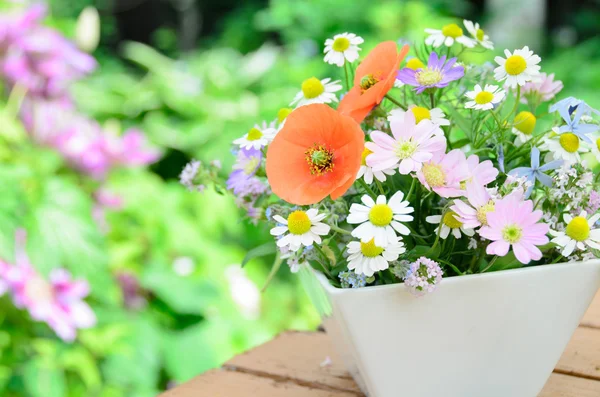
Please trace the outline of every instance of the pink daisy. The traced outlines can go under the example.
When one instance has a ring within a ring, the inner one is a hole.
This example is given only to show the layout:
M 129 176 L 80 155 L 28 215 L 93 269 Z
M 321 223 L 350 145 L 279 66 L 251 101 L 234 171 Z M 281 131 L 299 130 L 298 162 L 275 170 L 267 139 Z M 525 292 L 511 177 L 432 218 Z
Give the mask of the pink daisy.
M 516 257 L 522 264 L 527 264 L 532 260 L 538 260 L 542 258 L 542 253 L 537 247 L 548 243 L 549 239 L 546 235 L 549 230 L 549 225 L 537 222 L 543 217 L 543 212 L 539 210 L 533 211 L 533 204 L 532 200 L 522 201 L 519 195 L 510 195 L 496 202 L 494 211 L 487 213 L 488 226 L 484 226 L 479 230 L 479 234 L 486 239 L 494 241 L 487 248 L 487 253 L 491 255 L 506 256 L 511 246 Z
M 469 170 L 466 158 L 464 152 L 458 149 L 455 149 L 446 154 L 437 155 L 430 161 L 422 165 L 422 168 L 417 172 L 417 176 L 420 181 L 428 190 L 432 190 L 439 195 L 444 198 L 461 196 L 465 193 L 461 186 L 461 182 L 465 180 L 469 177 Z
M 468 184 L 470 182 L 474 182 L 483 186 L 487 185 L 495 180 L 499 173 L 499 172 L 493 165 L 492 161 L 488 160 L 480 162 L 478 155 L 472 155 L 467 158 L 467 163 L 469 171 L 469 177 L 464 181 Z
M 554 81 L 554 74 L 547 75 L 546 73 L 541 73 L 535 81 L 527 82 L 522 88 L 522 93 L 521 102 L 527 104 L 529 98 L 534 98 L 542 102 L 547 102 L 554 98 L 556 94 L 560 92 L 563 88 L 563 83 L 559 80 Z
M 372 142 L 368 142 L 364 145 L 373 152 L 367 159 L 367 165 L 372 167 L 373 171 L 380 171 L 398 167 L 400 173 L 405 175 L 421 169 L 423 163 L 432 159 L 436 154 L 445 152 L 446 146 L 446 139 L 439 131 L 439 127 L 426 119 L 417 124 L 413 112 L 406 112 L 403 119 L 396 119 L 390 122 L 390 126 L 393 137 L 381 131 L 375 131 L 371 133 Z
M 494 211 L 495 205 L 494 201 L 484 186 L 477 184 L 468 184 L 466 188 L 466 196 L 468 203 L 461 200 L 455 200 L 454 205 L 449 208 L 457 214 L 457 219 L 461 222 L 465 228 L 473 229 L 483 225 L 488 226 L 487 217 L 487 213 L 493 211 Z

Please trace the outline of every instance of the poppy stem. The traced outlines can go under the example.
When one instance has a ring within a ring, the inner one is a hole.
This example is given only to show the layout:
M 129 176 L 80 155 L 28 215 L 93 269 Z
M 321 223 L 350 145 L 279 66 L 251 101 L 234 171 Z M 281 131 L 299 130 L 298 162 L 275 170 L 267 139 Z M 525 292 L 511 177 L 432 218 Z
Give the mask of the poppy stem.
M 403 105 L 398 101 L 392 97 L 387 94 L 385 96 L 386 100 L 387 99 L 399 107 L 404 110 L 407 110 L 407 107 Z
M 371 188 L 366 184 L 362 178 L 359 178 L 358 180 L 359 184 L 363 187 L 372 198 L 376 200 L 377 196 Z

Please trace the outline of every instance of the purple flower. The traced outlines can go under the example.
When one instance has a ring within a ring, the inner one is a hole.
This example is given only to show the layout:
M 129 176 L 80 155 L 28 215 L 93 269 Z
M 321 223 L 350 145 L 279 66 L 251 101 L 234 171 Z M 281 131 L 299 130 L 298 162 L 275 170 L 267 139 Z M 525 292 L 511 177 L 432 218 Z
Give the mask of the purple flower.
M 431 88 L 442 88 L 447 86 L 451 82 L 459 79 L 464 76 L 465 71 L 463 66 L 454 66 L 456 62 L 457 58 L 451 58 L 446 63 L 446 56 L 439 57 L 434 51 L 430 55 L 427 66 L 424 68 L 416 69 L 404 68 L 398 72 L 397 79 L 406 84 L 418 87 L 414 90 L 420 94 L 425 90 Z
M 249 149 L 240 149 L 237 154 L 237 160 L 233 167 L 233 170 L 227 181 L 227 188 L 233 191 L 234 194 L 244 196 L 248 194 L 241 194 L 253 190 L 257 187 L 255 175 L 261 164 L 262 158 L 262 152 L 257 149 L 251 148 Z
M 600 192 L 594 190 L 590 192 L 588 203 L 587 202 L 586 212 L 591 214 L 595 214 L 600 208 Z
M 61 339 L 69 342 L 75 340 L 77 329 L 89 328 L 95 325 L 96 317 L 92 310 L 83 300 L 89 293 L 89 287 L 86 280 L 72 280 L 70 273 L 64 269 L 52 269 L 48 280 L 41 276 L 30 263 L 24 247 L 25 243 L 25 231 L 19 230 L 16 236 L 17 244 L 15 265 L 4 264 L 0 268 L 0 276 L 11 296 L 16 307 L 26 309 L 34 320 L 47 323 Z
M 405 285 L 415 296 L 421 296 L 433 292 L 441 281 L 443 272 L 438 263 L 425 257 L 420 257 L 417 261 L 411 264 L 408 274 L 404 280 Z

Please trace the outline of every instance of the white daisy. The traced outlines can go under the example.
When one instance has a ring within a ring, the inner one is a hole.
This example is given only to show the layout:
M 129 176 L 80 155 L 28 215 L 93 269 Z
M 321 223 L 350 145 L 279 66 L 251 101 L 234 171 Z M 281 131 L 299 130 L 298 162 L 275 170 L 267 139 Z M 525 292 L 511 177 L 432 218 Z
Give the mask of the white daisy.
M 465 108 L 480 110 L 488 110 L 493 109 L 495 105 L 501 102 L 505 96 L 505 91 L 496 85 L 486 85 L 483 90 L 479 84 L 476 84 L 473 91 L 466 92 L 465 96 L 471 100 L 465 103 Z
M 363 177 L 364 181 L 368 184 L 372 184 L 374 177 L 381 182 L 386 182 L 386 175 L 394 175 L 396 170 L 395 168 L 386 169 L 381 171 L 373 171 L 372 167 L 368 166 L 366 163 L 366 158 L 374 152 L 365 147 L 363 151 L 361 165 L 357 174 L 356 179 Z
M 560 134 L 558 127 L 554 127 L 553 131 L 556 135 L 544 138 L 544 142 L 540 147 L 540 149 L 550 151 L 554 160 L 563 160 L 567 164 L 581 163 L 581 157 L 580 153 L 585 153 L 589 151 L 582 143 L 581 139 L 576 135 L 569 132 Z
M 465 36 L 462 29 L 456 24 L 452 23 L 444 26 L 441 30 L 433 29 L 425 29 L 425 32 L 429 34 L 425 41 L 426 45 L 431 45 L 435 48 L 439 47 L 443 44 L 448 47 L 451 47 L 456 41 L 466 47 L 471 48 L 475 47 L 476 41 Z
M 268 125 L 264 120 L 262 125 L 257 124 L 246 134 L 244 136 L 233 141 L 233 143 L 244 149 L 253 149 L 259 150 L 263 147 L 267 146 L 271 142 L 275 136 L 277 132 L 273 125 Z
M 330 64 L 334 64 L 341 68 L 346 60 L 351 63 L 355 61 L 360 57 L 358 53 L 361 49 L 357 46 L 364 42 L 363 38 L 351 33 L 344 33 L 333 36 L 333 39 L 326 39 L 324 52 L 325 54 L 324 61 Z
M 512 132 L 517 136 L 516 143 L 519 146 L 523 144 L 532 139 L 537 120 L 536 116 L 530 112 L 526 111 L 520 111 L 515 117 L 513 121 L 513 125 Z
M 374 244 L 374 238 L 367 242 L 355 241 L 348 242 L 348 269 L 353 270 L 357 274 L 363 274 L 370 277 L 376 272 L 389 268 L 389 262 L 397 260 L 400 254 L 406 251 L 403 242 L 396 238 L 388 243 L 385 247 L 380 247 Z
M 296 107 L 314 103 L 326 103 L 337 102 L 338 100 L 334 92 L 341 90 L 342 86 L 339 80 L 333 81 L 329 78 L 327 78 L 320 80 L 315 77 L 308 78 L 302 83 L 301 90 L 295 97 L 290 105 L 296 105 Z
M 525 83 L 531 81 L 535 78 L 540 75 L 540 67 L 538 64 L 542 59 L 530 50 L 527 45 L 521 49 L 516 49 L 512 55 L 509 50 L 505 49 L 505 53 L 506 59 L 498 56 L 494 59 L 500 66 L 494 69 L 495 78 L 498 82 L 506 80 L 506 85 L 512 88 L 525 85 Z
M 400 222 L 410 222 L 414 219 L 412 215 L 407 215 L 415 212 L 408 201 L 403 201 L 404 195 L 401 191 L 397 191 L 390 199 L 387 203 L 384 195 L 378 196 L 376 203 L 369 195 L 364 195 L 361 199 L 364 205 L 355 203 L 351 205 L 349 214 L 347 220 L 348 224 L 361 224 L 351 232 L 353 237 L 360 238 L 362 242 L 366 243 L 373 239 L 375 244 L 380 247 L 386 247 L 388 243 L 395 241 L 397 237 L 396 232 L 402 235 L 406 235 L 410 234 L 410 230 Z
M 600 213 L 595 214 L 588 219 L 586 211 L 582 211 L 579 216 L 573 217 L 567 213 L 563 214 L 563 219 L 567 226 L 564 231 L 560 231 L 550 230 L 550 233 L 554 238 L 550 241 L 562 248 L 561 254 L 565 257 L 570 256 L 576 248 L 581 251 L 586 250 L 586 246 L 595 249 L 600 250 L 600 229 L 592 229 L 595 224 L 600 218 Z
M 270 233 L 274 236 L 281 236 L 277 242 L 277 246 L 282 247 L 289 247 L 290 251 L 295 251 L 299 250 L 301 246 L 309 246 L 315 243 L 321 244 L 321 236 L 327 235 L 331 227 L 321 222 L 326 216 L 325 214 L 319 214 L 317 209 L 310 209 L 306 211 L 298 210 L 291 213 L 286 219 L 276 214 L 272 218 L 281 224 L 271 229 Z
M 415 121 L 417 124 L 422 120 L 427 119 L 431 121 L 434 125 L 439 126 L 445 126 L 450 125 L 450 121 L 445 117 L 445 113 L 439 108 L 427 109 L 427 108 L 414 105 L 411 105 L 407 108 L 413 113 L 415 117 Z M 388 121 L 400 120 L 403 121 L 406 111 L 400 108 L 396 108 L 391 110 L 388 117 Z M 443 130 L 439 129 L 436 132 L 443 134 Z
M 490 40 L 488 35 L 480 27 L 479 23 L 474 23 L 468 20 L 463 20 L 464 25 L 467 30 L 471 35 L 475 41 L 485 48 L 492 50 L 494 47 L 493 43 Z
M 469 228 L 465 228 L 463 223 L 458 220 L 455 212 L 451 211 L 447 211 L 444 215 L 437 215 L 425 217 L 427 222 L 433 224 L 438 224 L 438 226 L 435 230 L 435 234 L 440 233 L 440 238 L 445 239 L 448 237 L 451 232 L 456 239 L 460 239 L 462 234 L 470 237 L 474 235 L 474 230 Z

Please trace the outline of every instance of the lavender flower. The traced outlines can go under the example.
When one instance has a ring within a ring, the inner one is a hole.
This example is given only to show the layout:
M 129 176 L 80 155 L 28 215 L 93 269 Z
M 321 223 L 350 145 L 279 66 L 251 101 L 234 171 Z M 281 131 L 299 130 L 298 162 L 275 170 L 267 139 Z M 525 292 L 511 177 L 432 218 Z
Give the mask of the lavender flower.
M 431 52 L 428 62 L 427 67 L 415 70 L 408 68 L 404 68 L 398 72 L 397 79 L 406 84 L 418 87 L 414 90 L 419 94 L 427 89 L 447 87 L 450 82 L 460 79 L 464 76 L 465 70 L 463 66 L 455 66 L 457 58 L 451 58 L 446 63 L 446 56 L 439 57 L 435 52 Z
M 340 280 L 342 288 L 358 288 L 365 287 L 367 283 L 367 277 L 363 274 L 357 274 L 351 271 L 341 271 L 338 276 Z
M 533 147 L 531 151 L 531 167 L 519 167 L 514 169 L 509 172 L 509 175 L 517 177 L 525 177 L 530 184 L 525 194 L 525 198 L 528 198 L 531 194 L 537 178 L 544 186 L 552 187 L 553 182 L 551 177 L 550 177 L 543 172 L 557 169 L 563 164 L 563 160 L 558 160 L 552 161 L 540 167 L 540 152 L 537 147 Z
M 586 212 L 592 214 L 596 213 L 600 208 L 600 192 L 594 190 L 590 192 L 590 193 L 586 208 Z
M 248 185 L 255 184 L 254 177 L 261 164 L 262 158 L 262 151 L 252 148 L 250 149 L 240 149 L 237 154 L 237 160 L 233 167 L 233 171 L 230 175 L 227 181 L 227 188 L 233 191 L 234 194 L 239 195 L 248 190 Z
M 198 187 L 203 185 L 196 185 L 194 181 L 198 174 L 201 166 L 201 162 L 197 160 L 193 160 L 186 165 L 180 174 L 179 179 L 181 184 L 186 187 L 191 191 L 200 190 L 204 190 Z
M 417 296 L 421 296 L 434 291 L 439 283 L 441 282 L 443 273 L 438 263 L 425 257 L 421 257 L 415 262 L 411 264 L 408 276 L 404 280 L 404 284 L 410 291 L 412 293 Z

